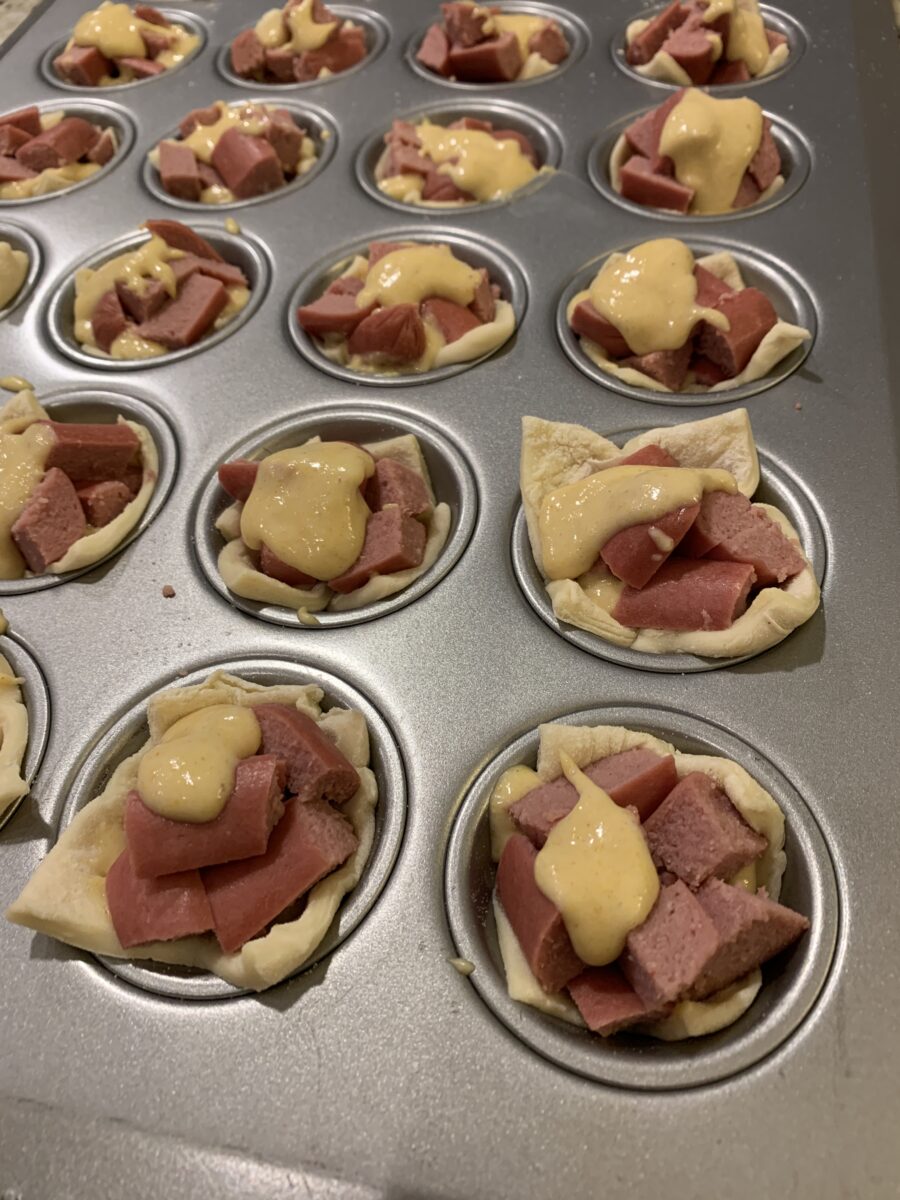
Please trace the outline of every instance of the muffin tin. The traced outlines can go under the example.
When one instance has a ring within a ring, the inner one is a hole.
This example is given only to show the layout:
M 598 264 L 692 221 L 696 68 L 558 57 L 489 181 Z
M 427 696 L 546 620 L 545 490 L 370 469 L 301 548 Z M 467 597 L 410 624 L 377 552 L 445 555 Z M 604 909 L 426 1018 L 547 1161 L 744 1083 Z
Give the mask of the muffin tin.
M 0 375 L 22 375 L 59 404 L 105 392 L 151 408 L 172 429 L 171 488 L 159 489 L 139 537 L 72 584 L 2 596 L 12 661 L 26 642 L 39 674 L 25 678 L 33 726 L 28 759 L 34 790 L 2 830 L 2 901 L 11 902 L 69 817 L 131 744 L 151 692 L 229 663 L 263 679 L 322 680 L 329 699 L 362 698 L 383 776 L 379 853 L 339 916 L 333 953 L 260 997 L 208 994 L 208 983 L 97 959 L 3 921 L 5 1081 L 0 1108 L 0 1192 L 94 1197 L 122 1190 L 142 1199 L 171 1184 L 201 1200 L 309 1192 L 355 1200 L 386 1196 L 486 1197 L 705 1194 L 713 1187 L 741 1200 L 771 1193 L 889 1197 L 899 1165 L 893 1128 L 900 1057 L 891 966 L 900 953 L 892 880 L 898 823 L 890 742 L 898 668 L 894 614 L 900 542 L 891 384 L 900 380 L 895 212 L 900 170 L 889 148 L 900 97 L 890 5 L 802 1 L 766 16 L 793 41 L 788 67 L 745 90 L 795 132 L 810 160 L 807 180 L 774 207 L 713 221 L 637 212 L 599 193 L 588 175 L 589 150 L 628 117 L 661 101 L 667 90 L 620 68 L 623 27 L 637 14 L 627 0 L 561 5 L 577 41 L 565 69 L 519 87 L 457 87 L 413 69 L 409 59 L 438 4 L 389 0 L 353 9 L 370 31 L 374 53 L 358 68 L 320 84 L 249 88 L 222 73 L 227 42 L 257 14 L 235 0 L 195 0 L 178 6 L 208 31 L 204 49 L 160 84 L 66 97 L 39 69 L 47 47 L 73 26 L 89 0 L 54 0 L 1 49 L 0 112 L 32 103 L 113 108 L 135 139 L 97 179 L 42 202 L 7 204 L 3 216 L 42 246 L 41 276 L 0 330 Z M 789 832 L 788 898 L 816 922 L 735 1029 L 694 1044 L 586 1040 L 509 1001 L 498 973 L 484 879 L 484 792 L 500 763 L 528 757 L 540 722 L 584 716 L 662 730 L 680 745 L 711 745 L 741 761 L 785 806 Z M 707 416 L 746 404 L 762 455 L 764 485 L 786 505 L 823 579 L 823 607 L 806 625 L 760 657 L 704 674 L 688 662 L 660 671 L 588 650 L 532 607 L 518 512 L 519 419 L 526 413 L 615 432 Z M 438 485 L 458 508 L 450 543 L 429 578 L 359 620 L 310 629 L 227 603 L 208 576 L 216 464 L 287 431 L 346 427 L 350 421 L 419 432 Z M 557 325 L 562 295 L 602 254 L 669 233 L 705 248 L 729 247 L 816 336 L 776 377 L 741 392 L 671 397 L 625 389 L 574 360 Z M 293 309 L 343 254 L 397 233 L 444 239 L 493 264 L 518 309 L 518 334 L 492 356 L 467 369 L 378 382 L 335 370 L 291 331 Z M 74 352 L 65 329 L 72 268 L 116 251 L 148 217 L 185 218 L 257 264 L 268 281 L 222 339 L 132 369 Z M 305 184 L 234 212 L 188 212 L 144 186 L 144 156 L 192 107 L 254 95 L 315 107 L 336 131 L 331 156 Z M 558 174 L 506 204 L 469 211 L 390 210 L 359 181 L 393 116 L 517 107 L 553 132 Z M 37 770 L 50 707 L 40 697 L 41 674 L 53 699 L 47 751 Z

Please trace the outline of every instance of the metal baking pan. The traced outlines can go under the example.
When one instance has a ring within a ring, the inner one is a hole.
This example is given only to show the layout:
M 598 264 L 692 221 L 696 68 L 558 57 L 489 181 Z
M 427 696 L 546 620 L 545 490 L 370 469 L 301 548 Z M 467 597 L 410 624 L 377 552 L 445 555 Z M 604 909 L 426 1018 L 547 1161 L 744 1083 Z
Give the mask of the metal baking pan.
M 24 1197 L 189 1196 L 466 1197 L 710 1196 L 895 1197 L 898 1176 L 896 979 L 900 925 L 895 919 L 894 850 L 900 831 L 890 739 L 899 694 L 895 599 L 900 579 L 900 503 L 892 397 L 900 388 L 896 125 L 900 94 L 896 40 L 886 0 L 800 0 L 767 14 L 793 43 L 787 68 L 747 89 L 792 138 L 791 190 L 772 207 L 700 222 L 636 210 L 601 190 L 603 153 L 617 127 L 668 93 L 622 68 L 623 29 L 641 5 L 570 0 L 561 7 L 576 45 L 566 69 L 521 87 L 459 87 L 413 69 L 410 54 L 438 6 L 413 0 L 355 4 L 373 50 L 361 67 L 320 84 L 265 89 L 228 78 L 226 43 L 257 14 L 238 0 L 186 0 L 177 6 L 205 31 L 204 47 L 179 70 L 138 86 L 72 95 L 41 70 L 90 0 L 54 0 L 0 49 L 0 112 L 30 103 L 107 104 L 134 133 L 134 142 L 91 184 L 37 201 L 3 205 L 2 225 L 38 242 L 43 257 L 31 291 L 0 322 L 0 374 L 21 374 L 60 403 L 111 392 L 145 405 L 170 429 L 171 486 L 157 492 L 155 516 L 116 555 L 74 580 L 0 597 L 12 629 L 3 646 L 24 675 L 25 645 L 40 673 L 28 676 L 33 789 L 0 833 L 2 901 L 8 903 L 138 729 L 147 695 L 224 661 L 297 679 L 327 677 L 332 698 L 361 697 L 371 713 L 383 769 L 383 856 L 351 899 L 322 961 L 262 996 L 207 995 L 209 983 L 116 967 L 3 922 L 1 926 L 0 1193 Z M 589 712 L 732 753 L 780 798 L 789 819 L 789 897 L 815 917 L 816 935 L 769 983 L 740 1025 L 712 1040 L 676 1046 L 582 1039 L 507 1000 L 484 902 L 483 790 L 503 762 L 528 759 L 538 723 Z M 647 669 L 584 646 L 540 610 L 518 521 L 519 420 L 524 413 L 587 425 L 606 435 L 709 415 L 745 403 L 762 453 L 764 486 L 787 505 L 823 577 L 823 607 L 803 628 L 763 655 L 713 671 Z M 349 423 L 421 431 L 426 457 L 455 509 L 451 543 L 417 592 L 355 620 L 305 628 L 228 601 L 214 582 L 214 467 L 228 455 L 294 432 L 343 429 Z M 556 328 L 561 297 L 590 262 L 614 249 L 666 234 L 729 248 L 780 286 L 779 300 L 802 303 L 816 330 L 810 349 L 767 387 L 719 398 L 634 395 L 574 364 Z M 518 290 L 520 330 L 505 347 L 468 370 L 373 385 L 327 368 L 292 336 L 291 308 L 349 250 L 397 229 L 446 237 L 501 265 Z M 257 305 L 219 341 L 132 369 L 76 354 L 64 331 L 71 269 L 118 244 L 150 216 L 196 220 L 261 267 Z M 280 92 L 333 128 L 330 156 L 303 185 L 234 210 L 241 232 L 224 231 L 225 211 L 188 212 L 146 185 L 145 153 L 194 106 Z M 368 174 L 394 115 L 456 112 L 465 104 L 539 122 L 558 173 L 509 203 L 462 212 L 398 209 L 373 194 Z M 476 963 L 468 978 L 450 964 L 460 954 Z

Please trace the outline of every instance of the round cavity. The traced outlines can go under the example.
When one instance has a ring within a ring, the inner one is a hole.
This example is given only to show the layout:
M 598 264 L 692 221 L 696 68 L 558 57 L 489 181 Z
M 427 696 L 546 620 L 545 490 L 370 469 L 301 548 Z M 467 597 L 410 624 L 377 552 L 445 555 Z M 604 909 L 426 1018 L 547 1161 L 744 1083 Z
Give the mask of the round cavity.
M 49 737 L 50 713 L 50 699 L 46 680 L 28 643 L 18 635 L 10 632 L 0 637 L 0 652 L 9 662 L 15 675 L 22 680 L 20 686 L 28 717 L 28 738 L 22 766 L 22 776 L 32 787 L 42 761 Z M 23 803 L 29 799 L 30 793 L 11 804 L 0 817 L 0 830 L 4 827 Z
M 55 58 L 63 52 L 69 37 L 58 40 L 47 49 L 40 61 L 40 71 L 44 78 L 55 87 L 71 92 L 80 93 L 103 93 L 134 88 L 165 79 L 197 58 L 205 47 L 208 36 L 207 25 L 194 15 L 178 9 L 162 8 L 158 10 L 171 22 L 183 26 L 187 32 L 199 38 L 197 46 L 178 66 L 168 70 L 159 75 L 148 78 L 93 88 L 71 84 L 60 77 L 53 66 Z
M 409 67 L 419 75 L 431 82 L 462 90 L 483 89 L 506 89 L 524 87 L 556 80 L 584 54 L 590 44 L 590 33 L 584 21 L 565 10 L 549 3 L 515 2 L 496 5 L 499 10 L 510 15 L 528 15 L 554 20 L 561 26 L 570 47 L 569 55 L 551 72 L 535 78 L 507 82 L 477 83 L 461 81 L 444 77 L 426 67 L 417 60 L 416 56 L 425 35 L 426 29 L 422 29 L 415 33 L 409 41 L 405 51 L 405 58 Z
M 632 399 L 655 404 L 678 406 L 701 406 L 733 403 L 745 400 L 783 381 L 801 366 L 809 354 L 815 340 L 817 329 L 816 309 L 810 293 L 800 279 L 784 261 L 721 239 L 711 241 L 684 237 L 684 242 L 698 258 L 723 250 L 732 254 L 740 269 L 745 285 L 758 288 L 768 296 L 780 318 L 807 329 L 812 336 L 774 366 L 764 377 L 731 389 L 701 392 L 660 392 L 626 383 L 603 370 L 581 349 L 580 340 L 569 326 L 566 315 L 568 305 L 575 294 L 587 288 L 610 253 L 627 251 L 635 245 L 634 241 L 606 252 L 585 265 L 563 291 L 557 310 L 557 333 L 564 352 L 578 369 L 604 387 Z
M 28 267 L 25 279 L 20 289 L 5 307 L 0 308 L 0 321 L 9 316 L 31 295 L 41 271 L 43 263 L 43 252 L 40 244 L 35 237 L 21 226 L 0 220 L 0 242 L 7 242 L 14 250 L 26 252 L 28 259 Z
M 110 161 L 87 179 L 73 183 L 66 187 L 43 195 L 19 199 L 0 199 L 0 207 L 39 203 L 87 187 L 106 176 L 122 162 L 132 148 L 135 138 L 135 130 L 133 119 L 125 109 L 111 102 L 96 100 L 55 100 L 36 104 L 41 115 L 61 111 L 68 117 L 80 117 L 103 129 L 112 128 L 116 136 L 117 150 Z
M 594 656 L 626 667 L 663 673 L 680 674 L 705 672 L 731 666 L 766 652 L 762 650 L 753 654 L 729 658 L 709 658 L 691 654 L 643 652 L 616 645 L 586 630 L 561 622 L 554 613 L 544 580 L 534 561 L 524 511 L 520 504 L 514 520 L 511 539 L 511 555 L 514 575 L 529 605 L 548 626 L 572 644 Z M 759 450 L 761 480 L 753 501 L 775 506 L 786 515 L 797 532 L 818 583 L 822 584 L 827 564 L 827 542 L 816 506 L 799 481 L 781 464 L 764 452 Z M 620 445 L 643 430 L 632 430 L 612 435 Z
M 240 267 L 249 281 L 251 296 L 245 308 L 223 327 L 202 338 L 194 345 L 171 351 L 159 357 L 139 360 L 121 360 L 90 353 L 74 337 L 75 274 L 83 268 L 96 269 L 113 257 L 135 249 L 151 235 L 146 231 L 127 233 L 72 265 L 58 281 L 52 292 L 46 311 L 47 332 L 57 350 L 82 365 L 94 369 L 114 371 L 135 371 L 180 361 L 206 350 L 228 338 L 245 324 L 260 307 L 269 286 L 271 271 L 268 255 L 261 240 L 246 232 L 236 235 L 225 232 L 220 226 L 193 220 L 190 227 L 207 239 L 226 261 Z
M 126 758 L 140 750 L 148 739 L 146 717 L 148 700 L 154 693 L 175 686 L 189 686 L 203 682 L 217 668 L 263 685 L 313 683 L 325 692 L 323 707 L 350 707 L 363 713 L 368 726 L 371 751 L 370 766 L 376 778 L 379 792 L 374 843 L 360 881 L 345 899 L 323 941 L 300 971 L 307 972 L 320 963 L 349 937 L 375 903 L 387 881 L 400 848 L 406 819 L 406 788 L 404 766 L 397 744 L 388 724 L 368 697 L 343 679 L 319 669 L 285 659 L 273 657 L 211 662 L 185 676 L 164 679 L 125 705 L 83 757 L 62 792 L 68 797 L 61 816 L 58 837 L 82 808 L 102 791 L 116 767 Z M 97 960 L 117 977 L 134 986 L 161 996 L 203 1000 L 235 997 L 248 993 L 207 972 L 192 968 L 98 956 Z
M 403 591 L 372 604 L 350 611 L 315 613 L 316 626 L 299 624 L 295 610 L 272 604 L 261 604 L 237 595 L 227 588 L 218 570 L 217 558 L 225 542 L 214 526 L 218 516 L 234 502 L 219 485 L 215 468 L 209 473 L 196 503 L 193 523 L 195 552 L 207 581 L 228 603 L 261 620 L 302 630 L 359 624 L 401 609 L 434 587 L 456 564 L 471 538 L 478 512 L 478 496 L 473 474 L 461 452 L 444 434 L 425 422 L 401 413 L 365 406 L 344 406 L 309 412 L 280 422 L 238 444 L 222 461 L 243 458 L 257 459 L 296 446 L 316 435 L 324 439 L 368 443 L 414 433 L 424 454 L 438 503 L 450 504 L 452 525 L 446 544 L 433 566 Z
M 778 78 L 793 67 L 803 55 L 808 41 L 804 28 L 792 15 L 766 4 L 760 4 L 759 9 L 766 27 L 786 37 L 789 48 L 788 58 L 782 66 L 767 75 L 736 84 L 705 85 L 712 90 L 726 94 L 737 94 L 745 92 L 747 88 L 754 87 Z M 640 73 L 626 61 L 626 41 L 624 27 L 615 34 L 610 44 L 613 61 L 624 73 L 644 84 L 665 88 L 677 88 L 681 85 L 653 79 Z M 651 19 L 662 11 L 664 5 L 656 5 L 634 14 L 630 20 Z
M 224 203 L 209 204 L 174 197 L 163 188 L 159 172 L 145 155 L 142 171 L 143 184 L 155 198 L 174 207 L 206 213 L 242 208 L 281 197 L 302 187 L 318 176 L 332 158 L 337 148 L 337 127 L 325 112 L 310 105 L 288 100 L 279 103 L 278 107 L 289 111 L 298 125 L 305 129 L 316 145 L 316 159 L 309 170 L 276 190 L 262 195 Z M 159 140 L 181 140 L 177 127 L 163 134 Z M 245 102 L 271 104 L 271 97 L 256 97 Z
M 520 105 L 502 101 L 456 102 L 421 106 L 399 115 L 398 119 L 414 122 L 426 117 L 437 125 L 447 125 L 464 116 L 492 122 L 495 128 L 514 130 L 528 137 L 535 149 L 540 165 L 555 169 L 559 168 L 563 152 L 562 137 L 558 130 L 539 114 Z M 374 134 L 364 142 L 357 154 L 355 162 L 356 177 L 363 190 L 380 203 L 404 213 L 465 215 L 510 204 L 531 194 L 551 179 L 551 174 L 540 175 L 505 199 L 481 203 L 455 204 L 426 203 L 422 205 L 407 204 L 390 197 L 380 190 L 375 178 L 376 167 L 385 150 L 383 131 Z
M 613 124 L 593 142 L 588 153 L 587 168 L 591 183 L 607 200 L 635 214 L 667 220 L 707 222 L 735 220 L 757 215 L 779 205 L 796 194 L 806 181 L 811 169 L 811 153 L 805 140 L 795 128 L 782 119 L 769 112 L 764 113 L 772 123 L 771 133 L 780 155 L 784 185 L 771 195 L 745 208 L 714 214 L 684 214 L 639 204 L 625 198 L 614 188 L 611 178 L 611 158 L 618 142 L 627 127 L 650 110 L 643 110 Z
M 352 5 L 330 4 L 328 8 L 344 21 L 349 20 L 362 27 L 367 45 L 367 56 L 355 66 L 322 79 L 290 83 L 268 83 L 245 79 L 234 72 L 231 65 L 230 50 L 231 44 L 237 34 L 252 26 L 243 25 L 234 31 L 216 55 L 216 65 L 219 72 L 227 81 L 237 86 L 259 90 L 282 92 L 289 89 L 306 88 L 326 85 L 339 81 L 360 71 L 370 64 L 384 49 L 390 37 L 390 27 L 385 19 L 380 15 Z
M 348 383 L 380 387 L 415 386 L 448 378 L 473 367 L 507 348 L 514 340 L 524 316 L 527 294 L 524 276 L 510 257 L 492 242 L 435 226 L 380 230 L 375 237 L 382 241 L 433 242 L 447 243 L 457 257 L 477 268 L 486 268 L 492 281 L 500 285 L 503 298 L 511 303 L 515 314 L 516 330 L 510 339 L 480 358 L 419 373 L 378 375 L 354 371 L 329 359 L 315 339 L 300 327 L 296 316 L 297 308 L 317 299 L 357 254 L 365 254 L 373 237 L 360 239 L 333 251 L 304 274 L 290 296 L 287 312 L 288 332 L 297 350 L 309 362 L 323 371 Z
M 114 390 L 85 389 L 65 389 L 41 399 L 41 403 L 53 420 L 83 424 L 114 424 L 119 415 L 146 426 L 153 439 L 159 458 L 159 471 L 155 489 L 139 522 L 118 545 L 98 561 L 80 569 L 60 574 L 45 574 L 24 579 L 0 580 L 0 597 L 42 591 L 70 581 L 91 572 L 118 555 L 150 525 L 164 505 L 173 486 L 178 467 L 178 448 L 174 433 L 167 419 L 147 401 Z
M 675 744 L 683 752 L 724 756 L 741 764 L 775 799 L 785 813 L 787 866 L 780 901 L 810 917 L 811 929 L 797 945 L 763 967 L 763 986 L 753 1004 L 738 1021 L 716 1034 L 680 1042 L 665 1042 L 625 1032 L 605 1039 L 512 999 L 507 991 L 491 901 L 495 869 L 491 860 L 488 804 L 491 791 L 503 771 L 517 764 L 534 765 L 539 741 L 537 729 L 523 735 L 492 759 L 465 793 L 451 831 L 445 866 L 445 906 L 457 954 L 476 965 L 469 979 L 484 1003 L 515 1036 L 554 1064 L 595 1082 L 637 1090 L 665 1091 L 711 1084 L 752 1067 L 780 1046 L 801 1027 L 827 981 L 841 928 L 840 899 L 833 860 L 814 816 L 788 778 L 761 751 L 716 724 L 664 707 L 624 707 L 613 704 L 557 718 L 560 723 L 576 725 L 610 724 L 645 731 Z

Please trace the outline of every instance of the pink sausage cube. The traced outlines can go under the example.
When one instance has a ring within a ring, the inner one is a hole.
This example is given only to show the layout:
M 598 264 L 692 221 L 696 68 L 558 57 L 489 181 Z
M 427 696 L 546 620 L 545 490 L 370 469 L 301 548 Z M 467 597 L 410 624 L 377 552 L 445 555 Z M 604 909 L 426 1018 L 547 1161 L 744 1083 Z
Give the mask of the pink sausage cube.
M 348 593 L 364 585 L 376 574 L 383 575 L 416 567 L 422 562 L 427 535 L 424 525 L 412 517 L 405 515 L 399 507 L 388 507 L 372 514 L 368 520 L 363 548 L 358 560 L 343 574 L 328 581 L 329 587 L 338 592 Z
M 721 944 L 716 925 L 698 900 L 683 882 L 679 880 L 662 888 L 648 919 L 628 935 L 625 951 L 620 962 L 625 977 L 647 1006 L 654 1009 L 676 1002 L 688 993 L 714 958 Z
M 523 61 L 518 41 L 513 33 L 506 33 L 473 46 L 463 47 L 451 44 L 448 59 L 449 74 L 462 81 L 478 83 L 498 83 L 515 81 L 522 69 Z
M 600 551 L 600 558 L 614 575 L 634 588 L 642 588 L 657 572 L 689 530 L 700 510 L 700 504 L 692 504 L 672 511 L 653 522 L 639 523 L 622 530 L 607 541 Z M 667 548 L 664 539 L 672 544 Z
M 159 171 L 163 188 L 171 195 L 177 198 L 194 202 L 199 201 L 202 189 L 196 158 L 191 148 L 168 141 L 162 141 L 159 146 Z
M 706 560 L 670 559 L 659 570 L 651 581 L 641 590 L 625 587 L 612 611 L 612 616 L 623 625 L 641 629 L 686 630 L 717 630 L 729 628 L 744 611 L 748 594 L 755 580 L 755 572 L 749 564 L 717 562 Z
M 46 466 L 59 468 L 72 479 L 78 480 L 80 484 L 125 479 L 127 473 L 140 459 L 140 442 L 134 430 L 127 423 L 91 424 L 45 421 L 45 425 L 53 432 L 54 442 L 50 449 Z
M 652 1011 L 632 988 L 616 964 L 603 967 L 588 967 L 568 983 L 568 990 L 588 1028 L 593 1032 L 605 1037 L 638 1023 L 654 1020 L 666 1014 L 665 1008 Z
M 104 527 L 121 514 L 133 498 L 132 493 L 125 482 L 117 480 L 110 480 L 102 482 L 90 483 L 78 487 L 76 491 L 88 525 L 96 529 Z
M 287 764 L 287 787 L 290 793 L 304 802 L 314 799 L 325 799 L 340 805 L 353 796 L 359 787 L 358 772 L 332 741 L 309 716 L 287 706 L 266 704 L 253 707 L 262 735 L 262 752 L 285 760 Z
M 239 200 L 266 194 L 283 186 L 284 176 L 279 158 L 271 144 L 265 138 L 248 135 L 230 127 L 220 138 L 212 153 L 212 164 L 222 177 L 226 185 Z
M 184 284 L 175 298 L 167 301 L 155 315 L 137 327 L 137 332 L 141 337 L 158 342 L 171 350 L 192 345 L 208 332 L 228 301 L 228 292 L 223 284 L 204 275 L 194 273 Z
M 213 928 L 212 912 L 198 871 L 187 871 L 155 879 L 141 879 L 134 874 L 127 849 L 113 863 L 106 877 L 105 888 L 108 909 L 117 937 L 124 948 L 205 933 Z
M 364 493 L 366 501 L 372 511 L 376 512 L 390 505 L 396 505 L 405 516 L 419 517 L 424 515 L 431 509 L 431 501 L 426 483 L 421 475 L 404 464 L 392 459 L 381 459 L 376 464 L 374 473 L 367 482 Z
M 67 475 L 57 468 L 50 468 L 32 493 L 27 503 L 11 528 L 12 537 L 29 570 L 37 575 L 43 573 L 49 565 L 62 558 L 74 543 L 84 535 L 86 527 L 85 517 L 75 489 Z
M 58 167 L 78 162 L 87 155 L 100 137 L 100 132 L 93 124 L 79 117 L 65 117 L 57 125 L 33 138 L 19 149 L 16 156 L 19 162 L 35 171 Z

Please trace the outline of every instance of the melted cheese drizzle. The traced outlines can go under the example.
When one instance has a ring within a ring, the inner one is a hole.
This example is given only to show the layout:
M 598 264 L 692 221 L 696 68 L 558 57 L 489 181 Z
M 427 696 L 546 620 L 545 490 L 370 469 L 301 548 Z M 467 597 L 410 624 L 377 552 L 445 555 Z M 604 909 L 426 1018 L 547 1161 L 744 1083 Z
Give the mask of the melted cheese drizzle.
M 680 183 L 696 189 L 691 211 L 705 214 L 724 212 L 731 209 L 745 172 L 760 146 L 763 132 L 763 115 L 760 106 L 748 98 L 729 100 L 716 99 L 699 89 L 690 88 L 668 115 L 662 129 L 659 152 L 673 159 L 676 178 Z
M 360 556 L 370 511 L 358 488 L 374 471 L 374 459 L 364 450 L 344 442 L 317 442 L 275 453 L 262 460 L 253 488 L 241 514 L 241 537 L 250 549 L 259 550 L 264 542 L 283 562 L 319 580 L 328 580 L 345 572 Z
M 518 41 L 523 60 L 527 59 L 531 52 L 528 45 L 530 38 L 541 31 L 547 23 L 546 19 L 525 14 L 493 14 L 493 23 L 495 31 L 501 34 L 512 33 Z
M 188 147 L 203 163 L 210 163 L 213 152 L 219 140 L 227 130 L 234 128 L 248 135 L 257 136 L 262 134 L 268 123 L 268 112 L 266 106 L 249 103 L 237 103 L 230 105 L 221 100 L 215 102 L 220 114 L 219 119 L 212 125 L 199 125 L 186 137 L 176 144 Z
M 738 489 L 734 477 L 727 471 L 716 469 L 650 467 L 628 465 L 608 468 L 582 479 L 555 489 L 544 498 L 539 515 L 539 527 L 545 572 L 550 580 L 575 579 L 594 566 L 603 545 L 618 532 L 633 525 L 654 522 L 672 510 L 699 502 L 705 492 L 719 490 L 733 493 Z
M 128 57 L 144 59 L 149 55 L 141 32 L 146 31 L 165 35 L 171 39 L 171 44 L 156 57 L 155 61 L 167 68 L 175 67 L 198 46 L 199 38 L 180 25 L 163 26 L 137 17 L 125 3 L 103 3 L 97 8 L 82 15 L 75 27 L 69 45 L 94 46 L 109 59 Z M 109 78 L 111 84 L 122 80 Z
M 283 45 L 289 40 L 289 34 L 286 27 L 284 14 L 281 8 L 273 8 L 265 12 L 257 22 L 254 28 L 259 40 L 265 48 L 274 49 Z
M 559 756 L 565 776 L 579 792 L 579 803 L 551 831 L 535 862 L 535 879 L 539 888 L 560 910 L 575 951 L 584 962 L 598 966 L 612 962 L 622 953 L 628 933 L 646 920 L 659 894 L 659 879 L 640 825 L 633 813 L 615 804 L 603 790 L 589 780 L 564 751 Z
M 465 307 L 472 303 L 481 278 L 480 272 L 455 257 L 447 244 L 405 246 L 382 257 L 369 269 L 363 289 L 358 293 L 356 301 L 358 307 L 364 307 L 373 302 L 387 306 L 405 303 L 417 305 L 424 299 L 435 296 L 445 298 Z
M 313 18 L 313 0 L 304 0 L 286 14 L 287 25 L 290 32 L 291 47 L 297 53 L 318 49 L 325 44 L 331 34 L 338 26 L 339 22 L 316 23 Z
M 730 323 L 722 313 L 696 304 L 697 282 L 693 273 L 694 258 L 690 249 L 677 238 L 661 238 L 642 243 L 627 252 L 610 255 L 594 279 L 589 290 L 591 302 L 620 332 L 636 355 L 682 347 L 690 336 L 697 322 L 704 319 L 720 329 L 727 330 Z
M 140 294 L 146 289 L 148 279 L 158 280 L 172 297 L 176 295 L 176 278 L 168 261 L 183 257 L 183 252 L 171 247 L 159 236 L 155 235 L 136 249 L 110 259 L 97 269 L 83 268 L 75 275 L 75 337 L 80 343 L 96 346 L 91 321 L 92 314 L 103 295 L 114 288 L 118 280 Z M 110 352 L 113 358 L 131 358 L 155 356 L 166 352 L 165 348 L 141 338 L 130 329 L 115 339 Z
M 46 460 L 54 440 L 52 432 L 46 425 L 34 424 L 21 433 L 0 433 L 0 579 L 19 579 L 25 576 L 25 564 L 11 536 L 11 529 L 44 474 Z
M 16 250 L 7 242 L 0 242 L 0 309 L 6 307 L 16 296 L 23 284 L 27 275 L 29 263 L 28 255 L 24 251 Z
M 756 76 L 762 72 L 770 55 L 770 50 L 763 20 L 758 8 L 756 0 L 734 0 L 726 49 L 726 58 L 730 61 L 744 60 L 751 75 Z
M 233 790 L 235 769 L 239 760 L 254 755 L 261 744 L 261 735 L 258 722 L 250 707 L 222 704 L 207 707 L 181 718 L 168 729 L 160 741 L 143 755 L 138 766 L 137 787 L 142 800 L 153 811 L 169 819 L 199 823 L 213 820 L 221 811 Z
M 425 154 L 434 162 L 441 165 L 438 173 L 448 175 L 459 188 L 468 192 L 481 202 L 503 198 L 527 183 L 536 176 L 537 170 L 522 152 L 521 147 L 515 139 L 499 140 L 482 130 L 451 129 L 436 125 L 426 120 L 415 127 Z
M 720 17 L 732 13 L 734 5 L 734 0 L 709 0 L 706 8 L 703 14 L 702 21 L 706 24 L 711 24 Z
M 6 183 L 0 185 L 0 200 L 19 200 L 28 199 L 62 190 L 87 179 L 102 169 L 98 163 L 74 163 L 63 166 L 46 168 L 33 177 Z

